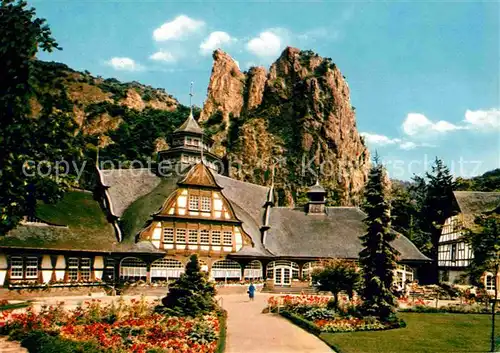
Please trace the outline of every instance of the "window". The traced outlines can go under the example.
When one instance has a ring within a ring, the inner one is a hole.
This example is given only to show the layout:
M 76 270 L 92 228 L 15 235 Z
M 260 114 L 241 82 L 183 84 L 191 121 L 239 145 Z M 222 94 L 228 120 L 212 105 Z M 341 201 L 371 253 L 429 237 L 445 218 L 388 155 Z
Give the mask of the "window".
M 21 257 L 11 257 L 11 278 L 16 279 L 22 279 L 24 274 L 23 267 L 23 258 Z
M 201 230 L 200 233 L 200 243 L 206 245 L 210 244 L 209 243 L 209 230 Z
M 198 242 L 198 230 L 194 229 L 190 229 L 188 233 L 188 243 L 193 244 L 197 244 Z
M 221 243 L 221 231 L 215 230 L 213 230 L 212 233 L 212 245 L 220 245 Z
M 145 262 L 137 258 L 131 257 L 127 257 L 121 261 L 120 266 L 120 277 L 123 279 L 133 279 L 131 280 L 145 279 L 147 274 L 147 267 Z
M 172 228 L 164 228 L 164 243 L 173 243 L 174 241 L 174 229 Z
M 224 231 L 223 234 L 223 241 L 224 245 L 228 245 L 231 246 L 232 244 L 232 232 L 230 231 Z
M 193 210 L 195 211 L 199 210 L 199 196 L 191 195 L 189 198 L 189 210 Z
M 104 270 L 104 272 L 103 279 L 106 281 L 110 281 L 110 282 L 114 281 L 115 277 L 115 260 L 113 259 L 106 259 L 106 266 Z
M 201 196 L 201 210 L 205 212 L 210 212 L 211 210 L 211 201 L 210 197 L 203 196 L 202 198 Z
M 189 145 L 193 144 L 192 143 L 192 140 L 189 136 L 186 140 L 186 144 Z
M 87 281 L 89 281 L 91 276 L 90 267 L 91 269 L 91 262 L 90 258 L 82 258 L 80 264 L 80 280 Z
M 38 276 L 38 259 L 35 257 L 29 257 L 25 259 L 26 267 L 26 278 L 35 278 L 35 280 Z
M 78 267 L 79 259 L 77 258 L 69 258 L 68 261 L 68 280 L 71 281 L 78 281 Z
M 485 289 L 488 290 L 494 290 L 495 283 L 494 278 L 494 276 L 490 274 L 487 274 L 485 277 Z
M 186 242 L 186 229 L 176 229 L 176 242 L 181 244 L 185 244 Z
M 452 244 L 450 249 L 451 253 L 451 260 L 454 261 L 456 260 L 457 248 L 457 244 Z

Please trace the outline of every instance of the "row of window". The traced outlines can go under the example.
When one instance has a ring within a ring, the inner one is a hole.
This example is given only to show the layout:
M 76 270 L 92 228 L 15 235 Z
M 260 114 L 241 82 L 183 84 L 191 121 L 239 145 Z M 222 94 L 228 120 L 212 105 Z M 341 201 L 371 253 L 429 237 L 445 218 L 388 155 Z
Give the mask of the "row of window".
M 189 210 L 191 211 L 195 211 L 210 212 L 211 210 L 211 198 L 207 196 L 203 196 L 191 195 L 189 197 Z
M 38 268 L 39 262 L 37 257 L 20 257 L 14 256 L 10 258 L 10 266 L 11 270 L 10 275 L 10 279 L 37 279 L 39 274 L 39 270 Z M 68 281 L 91 281 L 91 258 L 76 258 L 72 257 L 67 259 L 67 266 L 66 271 Z M 104 271 L 107 277 L 112 278 L 114 277 L 114 261 L 110 260 L 107 260 L 107 265 Z
M 233 234 L 232 231 L 209 230 L 207 229 L 184 229 L 180 228 L 176 229 L 172 228 L 164 228 L 163 233 L 164 237 L 163 242 L 166 243 L 188 244 L 215 245 L 221 246 L 221 241 L 223 246 L 232 246 L 232 238 Z

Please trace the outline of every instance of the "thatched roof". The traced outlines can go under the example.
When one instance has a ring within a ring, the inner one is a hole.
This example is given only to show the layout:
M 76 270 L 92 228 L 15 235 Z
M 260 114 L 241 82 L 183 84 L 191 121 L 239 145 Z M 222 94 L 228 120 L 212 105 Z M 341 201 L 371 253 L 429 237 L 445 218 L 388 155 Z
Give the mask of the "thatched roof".
M 500 192 L 487 192 L 465 191 L 455 191 L 454 195 L 463 218 L 465 228 L 473 226 L 475 217 L 481 214 L 493 211 L 500 207 Z
M 324 257 L 357 259 L 362 247 L 360 237 L 366 230 L 363 220 L 366 216 L 361 210 L 355 207 L 327 207 L 325 215 L 308 214 L 301 208 L 287 208 L 280 207 L 271 209 L 270 224 L 265 245 L 273 254 L 279 256 L 319 258 Z M 393 245 L 400 253 L 400 260 L 409 261 L 429 261 L 407 238 L 399 234 Z

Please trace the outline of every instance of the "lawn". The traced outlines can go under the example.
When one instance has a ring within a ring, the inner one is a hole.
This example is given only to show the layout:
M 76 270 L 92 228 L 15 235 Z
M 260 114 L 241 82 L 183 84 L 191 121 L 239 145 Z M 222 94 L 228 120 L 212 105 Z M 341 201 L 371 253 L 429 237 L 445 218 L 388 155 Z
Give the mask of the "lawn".
M 473 314 L 427 313 L 399 313 L 400 317 L 408 323 L 406 328 L 383 331 L 340 333 L 322 333 L 320 337 L 329 344 L 339 353 L 407 353 L 411 353 L 484 352 L 489 352 L 490 315 Z

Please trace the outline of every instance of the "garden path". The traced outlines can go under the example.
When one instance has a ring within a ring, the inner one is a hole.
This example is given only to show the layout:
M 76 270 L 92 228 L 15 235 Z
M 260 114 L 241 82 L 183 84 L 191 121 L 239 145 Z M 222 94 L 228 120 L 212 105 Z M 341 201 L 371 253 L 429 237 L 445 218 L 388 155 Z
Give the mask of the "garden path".
M 266 306 L 269 295 L 257 293 L 255 299 L 252 303 L 245 295 L 222 295 L 223 307 L 227 310 L 228 314 L 227 326 L 228 326 L 226 345 L 226 353 L 294 353 L 298 352 L 313 353 L 333 353 L 332 349 L 328 347 L 325 343 L 315 336 L 296 326 L 284 318 L 276 314 L 263 314 L 262 311 Z
M 16 342 L 8 341 L 7 337 L 0 337 L 0 353 L 28 353 L 27 349 L 20 346 L 19 342 Z

